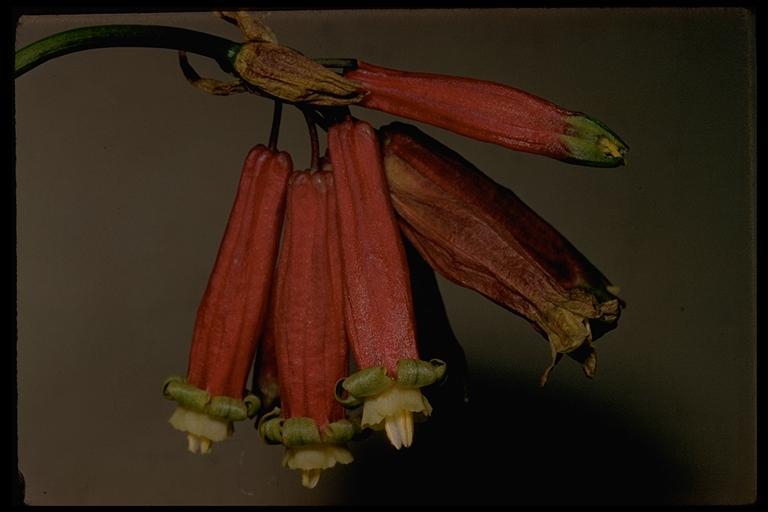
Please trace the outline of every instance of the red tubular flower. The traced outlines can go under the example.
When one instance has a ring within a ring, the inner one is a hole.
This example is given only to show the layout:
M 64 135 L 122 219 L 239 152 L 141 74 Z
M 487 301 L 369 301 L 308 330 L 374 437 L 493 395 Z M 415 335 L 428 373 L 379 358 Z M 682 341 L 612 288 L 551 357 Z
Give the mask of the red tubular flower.
M 287 153 L 273 151 L 259 144 L 250 151 L 245 161 L 234 203 L 214 267 L 197 313 L 186 380 L 175 376 L 166 381 L 164 392 L 168 398 L 176 400 L 179 404 L 171 419 L 172 426 L 188 433 L 189 451 L 207 453 L 213 441 L 221 441 L 231 434 L 233 421 L 252 416 L 258 407 L 258 400 L 252 394 L 244 398 L 246 381 L 252 365 L 257 342 L 261 334 L 277 252 L 285 202 L 285 188 L 293 163 Z
M 322 431 L 329 422 L 343 418 L 344 410 L 332 397 L 336 381 L 346 375 L 347 355 L 344 330 L 342 289 L 338 235 L 335 222 L 336 209 L 332 173 L 294 172 L 289 183 L 286 225 L 277 274 L 275 293 L 275 339 L 279 380 L 282 393 L 282 410 L 284 417 L 311 417 Z
M 549 339 L 554 360 L 541 379 L 545 382 L 551 368 L 566 352 L 583 363 L 586 374 L 592 377 L 597 360 L 591 343 L 604 333 L 616 327 L 623 303 L 615 294 L 618 290 L 568 240 L 527 206 L 512 192 L 496 183 L 457 154 L 412 126 L 394 123 L 382 129 L 384 162 L 394 206 L 399 215 L 402 230 L 424 258 L 445 277 L 459 284 L 476 290 L 506 308 L 526 318 Z
M 384 427 L 394 447 L 410 446 L 413 434 L 413 413 L 431 414 L 431 407 L 418 388 L 431 383 L 442 374 L 443 366 L 420 361 L 416 343 L 413 307 L 406 257 L 387 190 L 377 135 L 369 124 L 348 118 L 343 122 L 330 126 L 328 133 L 329 156 L 335 177 L 339 230 L 343 241 L 342 254 L 345 301 L 345 323 L 356 364 L 360 371 L 343 381 L 343 387 L 353 398 L 364 400 L 362 426 Z
M 335 383 L 347 375 L 347 348 L 345 335 L 339 240 L 337 229 L 333 174 L 326 172 L 294 172 L 289 181 L 285 227 L 273 298 L 273 326 L 282 409 L 279 417 L 263 420 L 259 429 L 267 440 L 284 444 L 287 449 L 283 463 L 290 468 L 302 470 L 302 484 L 311 488 L 317 484 L 322 469 L 351 462 L 353 457 L 342 445 L 354 435 L 354 426 L 344 418 L 344 409 L 334 398 Z
M 511 87 L 474 79 L 433 74 L 404 72 L 358 62 L 358 67 L 345 73 L 344 77 L 360 84 L 368 92 L 359 105 L 430 124 L 476 139 L 501 145 L 515 150 L 543 155 L 568 162 L 594 166 L 613 167 L 624 163 L 623 155 L 628 148 L 618 136 L 601 123 L 582 113 L 569 111 L 543 99 Z

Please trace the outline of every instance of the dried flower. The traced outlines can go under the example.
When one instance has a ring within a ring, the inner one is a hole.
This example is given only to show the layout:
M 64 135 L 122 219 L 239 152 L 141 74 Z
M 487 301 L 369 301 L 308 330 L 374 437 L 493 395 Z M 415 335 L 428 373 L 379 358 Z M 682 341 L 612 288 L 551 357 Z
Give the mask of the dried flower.
M 190 452 L 209 453 L 212 442 L 225 440 L 232 432 L 232 421 L 243 420 L 255 414 L 258 407 L 258 399 L 244 390 L 264 321 L 282 221 L 286 182 L 292 167 L 290 155 L 273 151 L 260 144 L 248 153 L 242 172 L 234 204 L 208 285 L 198 309 L 189 359 L 187 378 L 172 377 L 167 380 L 163 389 L 165 396 L 179 403 L 169 422 L 177 429 L 187 432 Z
M 234 66 L 239 76 L 249 84 L 263 93 L 288 102 L 301 102 L 316 105 L 347 105 L 359 101 L 364 93 L 359 86 L 306 57 L 295 50 L 273 43 L 252 41 L 242 45 L 235 59 Z
M 595 166 L 610 167 L 622 164 L 627 146 L 618 136 L 600 122 L 584 114 L 564 109 L 550 102 L 520 90 L 495 83 L 468 78 L 425 73 L 414 73 L 394 70 L 359 62 L 358 67 L 345 73 L 344 77 L 360 84 L 368 92 L 359 105 L 434 125 L 476 139 L 501 145 L 516 150 L 543 155 L 573 163 Z
M 616 327 L 623 303 L 615 294 L 618 290 L 564 237 L 520 200 L 514 193 L 494 182 L 462 157 L 415 128 L 401 123 L 394 123 L 382 129 L 384 164 L 394 206 L 399 216 L 402 230 L 424 258 L 445 277 L 459 284 L 476 290 L 502 306 L 526 318 L 548 338 L 554 361 L 541 378 L 543 384 L 554 365 L 565 352 L 582 361 L 587 376 L 594 375 L 596 360 L 592 342 L 604 333 Z

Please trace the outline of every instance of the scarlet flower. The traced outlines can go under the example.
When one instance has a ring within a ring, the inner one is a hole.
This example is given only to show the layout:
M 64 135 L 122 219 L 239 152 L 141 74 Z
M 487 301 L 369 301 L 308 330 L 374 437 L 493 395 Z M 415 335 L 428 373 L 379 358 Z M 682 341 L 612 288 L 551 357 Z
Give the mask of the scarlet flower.
M 385 429 L 391 443 L 397 448 L 410 446 L 413 440 L 413 413 L 431 414 L 431 406 L 418 388 L 432 383 L 442 375 L 444 367 L 441 363 L 420 361 L 416 341 L 413 306 L 407 262 L 399 231 L 387 190 L 377 135 L 369 124 L 349 118 L 331 126 L 328 132 L 329 157 L 335 177 L 339 227 L 342 243 L 343 278 L 345 297 L 345 321 L 350 344 L 359 371 L 343 381 L 342 386 L 349 394 L 353 403 L 360 399 L 364 402 L 361 426 Z
M 519 151 L 543 155 L 568 162 L 593 166 L 612 167 L 623 164 L 627 146 L 617 135 L 601 123 L 585 114 L 568 110 L 521 90 L 495 83 L 468 78 L 393 70 L 359 61 L 357 68 L 346 72 L 344 77 L 359 84 L 368 92 L 359 105 L 440 127 L 476 139 L 501 145 Z
M 343 445 L 356 432 L 353 424 L 344 418 L 344 409 L 334 398 L 334 388 L 337 381 L 347 375 L 347 349 L 344 322 L 339 237 L 337 232 L 333 174 L 328 172 L 294 172 L 289 181 L 285 228 L 273 296 L 272 324 L 282 407 L 261 420 L 260 429 L 261 435 L 271 442 L 284 444 L 287 450 L 283 462 L 288 468 L 302 470 L 302 485 L 312 488 L 318 483 L 321 470 L 352 461 L 352 456 Z
M 459 155 L 414 127 L 397 122 L 381 129 L 385 168 L 394 207 L 398 214 L 402 231 L 429 264 L 447 278 L 459 284 L 476 290 L 497 303 L 529 320 L 549 341 L 554 361 L 542 376 L 542 385 L 558 360 L 566 353 L 583 363 L 584 370 L 590 378 L 595 372 L 596 358 L 592 342 L 606 332 L 616 327 L 623 302 L 616 296 L 617 288 L 562 235 L 527 206 L 511 191 L 496 183 Z
M 163 389 L 165 396 L 179 403 L 170 420 L 172 426 L 188 433 L 188 447 L 191 452 L 209 453 L 212 442 L 225 440 L 233 431 L 232 422 L 252 417 L 258 408 L 258 398 L 245 392 L 246 381 L 251 368 L 257 342 L 262 330 L 277 251 L 285 201 L 285 187 L 293 163 L 287 153 L 273 151 L 260 144 L 249 152 L 242 171 L 235 200 L 214 267 L 197 313 L 189 359 L 187 378 L 172 377 L 167 380 Z

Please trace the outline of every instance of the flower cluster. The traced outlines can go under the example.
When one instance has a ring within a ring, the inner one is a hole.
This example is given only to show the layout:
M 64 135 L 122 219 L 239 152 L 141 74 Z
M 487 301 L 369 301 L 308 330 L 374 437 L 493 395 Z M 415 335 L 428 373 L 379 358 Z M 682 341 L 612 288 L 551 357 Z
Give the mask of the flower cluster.
M 409 260 L 413 249 L 434 269 L 452 282 L 471 288 L 526 319 L 549 341 L 553 359 L 541 382 L 565 353 L 583 364 L 586 375 L 594 376 L 596 361 L 593 341 L 616 326 L 623 304 L 610 282 L 572 245 L 509 190 L 496 183 L 463 158 L 414 127 L 397 122 L 379 129 L 350 115 L 347 105 L 353 104 L 436 125 L 476 139 L 566 161 L 595 166 L 621 165 L 627 145 L 599 122 L 513 88 L 471 79 L 396 71 L 362 63 L 338 76 L 277 44 L 271 31 L 249 22 L 244 30 L 248 41 L 236 59 L 245 88 L 302 108 L 309 121 L 314 156 L 309 170 L 294 171 L 291 156 L 276 149 L 276 141 L 252 148 L 245 161 L 235 200 L 208 286 L 198 309 L 186 377 L 169 377 L 163 388 L 166 397 L 178 402 L 170 424 L 187 434 L 189 451 L 204 453 L 233 433 L 233 422 L 258 416 L 258 432 L 266 442 L 285 446 L 284 466 L 301 471 L 302 484 L 311 488 L 317 484 L 321 470 L 353 461 L 347 443 L 365 429 L 384 430 L 395 449 L 412 446 L 415 416 L 429 417 L 433 408 L 421 389 L 444 380 L 448 365 L 441 359 L 423 360 L 420 333 L 430 326 L 417 326 Z M 220 95 L 224 89 L 192 75 L 188 63 L 182 61 L 188 79 L 208 92 Z M 320 159 L 315 122 L 327 129 L 327 153 Z M 246 391 L 246 380 L 254 367 L 253 392 Z M 228 17 L 247 24 L 239 13 Z

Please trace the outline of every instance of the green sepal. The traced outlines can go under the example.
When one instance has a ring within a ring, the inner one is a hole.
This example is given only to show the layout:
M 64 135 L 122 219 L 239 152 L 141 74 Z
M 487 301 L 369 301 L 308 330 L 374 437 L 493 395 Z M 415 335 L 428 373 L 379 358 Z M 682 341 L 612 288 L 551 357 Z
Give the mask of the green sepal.
M 323 441 L 328 443 L 339 444 L 347 442 L 354 438 L 359 429 L 353 422 L 346 419 L 342 419 L 328 424 L 323 433 Z
M 243 401 L 231 397 L 223 396 L 214 396 L 205 408 L 205 413 L 212 416 L 232 421 L 242 421 L 248 418 L 247 409 Z
M 252 393 L 248 393 L 243 399 L 246 409 L 246 414 L 248 418 L 252 418 L 256 416 L 261 406 L 261 401 L 256 395 Z
M 442 360 L 434 358 L 429 361 L 432 365 L 436 376 L 436 380 L 435 382 L 439 384 L 443 382 L 447 371 L 447 363 Z
M 170 400 L 174 400 L 173 396 L 168 389 L 171 384 L 181 383 L 185 383 L 186 381 L 183 377 L 176 375 L 172 375 L 165 379 L 162 387 L 162 391 L 165 398 Z
M 211 396 L 210 393 L 186 382 L 184 378 L 174 375 L 164 381 L 162 391 L 165 398 L 176 401 L 181 406 L 210 416 L 214 418 L 230 421 L 241 421 L 255 415 L 259 407 L 259 401 L 257 397 L 250 393 L 242 400 L 227 396 Z
M 187 383 L 184 379 L 174 376 L 166 380 L 163 386 L 163 394 L 168 399 L 175 400 L 179 405 L 196 411 L 205 413 L 207 404 L 211 401 L 211 395 L 206 391 Z
M 269 444 L 282 444 L 283 442 L 282 431 L 284 420 L 278 417 L 279 418 L 272 418 L 259 424 L 259 433 L 263 440 Z
M 364 398 L 378 395 L 391 387 L 396 383 L 403 388 L 419 388 L 430 385 L 444 378 L 447 366 L 444 361 L 437 359 L 426 361 L 411 359 L 403 359 L 398 361 L 397 368 L 397 378 L 393 379 L 386 375 L 386 370 L 382 367 L 374 367 L 360 370 L 345 378 L 338 381 L 335 388 L 334 395 L 337 401 L 347 408 L 359 407 Z M 348 394 L 347 398 L 342 397 L 344 389 Z
M 334 397 L 343 407 L 348 408 L 354 408 L 362 405 L 363 402 L 364 401 L 348 393 L 347 399 L 343 397 L 344 390 L 343 386 L 345 379 L 343 378 L 338 380 L 335 386 L 334 391 Z
M 386 370 L 382 367 L 373 367 L 360 370 L 349 376 L 343 381 L 342 386 L 350 395 L 356 398 L 363 398 L 377 395 L 390 388 L 395 383 L 392 379 L 386 375 Z
M 581 113 L 567 117 L 565 120 L 568 126 L 560 137 L 570 156 L 565 160 L 572 163 L 600 167 L 614 167 L 624 164 L 624 154 L 629 148 L 616 134 L 601 122 Z
M 322 441 L 317 425 L 313 419 L 305 417 L 294 417 L 283 420 L 282 431 L 282 438 L 283 444 L 287 447 L 291 447 L 298 446 L 321 443 Z
M 430 385 L 441 379 L 445 375 L 446 366 L 445 362 L 435 359 L 428 362 L 426 361 L 411 359 L 401 359 L 397 365 L 397 382 L 399 386 L 406 388 L 419 388 Z
M 269 412 L 261 416 L 258 421 L 256 427 L 259 434 L 262 439 L 269 444 L 282 444 L 282 428 L 283 420 L 280 416 L 281 411 L 279 407 L 276 407 Z

